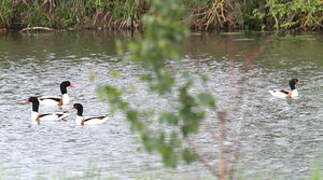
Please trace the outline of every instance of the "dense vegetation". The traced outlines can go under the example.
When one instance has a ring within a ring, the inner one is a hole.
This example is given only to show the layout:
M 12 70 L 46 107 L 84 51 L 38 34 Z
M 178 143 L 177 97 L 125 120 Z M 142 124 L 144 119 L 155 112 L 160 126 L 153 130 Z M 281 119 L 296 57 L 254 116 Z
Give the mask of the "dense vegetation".
M 0 28 L 20 29 L 24 27 L 30 27 L 39 26 L 60 29 L 90 28 L 125 29 L 135 29 L 142 28 L 142 16 L 147 13 L 155 13 L 150 10 L 152 5 L 150 0 L 94 0 L 90 1 L 86 0 L 0 0 Z M 313 30 L 322 29 L 323 25 L 323 0 L 265 0 L 261 1 L 257 0 L 181 0 L 179 3 L 183 6 L 184 10 L 188 15 L 179 19 L 185 24 L 195 30 L 209 30 L 213 29 L 224 30 L 235 30 L 239 29 L 254 30 L 267 30 L 280 29 L 278 30 L 292 29 Z

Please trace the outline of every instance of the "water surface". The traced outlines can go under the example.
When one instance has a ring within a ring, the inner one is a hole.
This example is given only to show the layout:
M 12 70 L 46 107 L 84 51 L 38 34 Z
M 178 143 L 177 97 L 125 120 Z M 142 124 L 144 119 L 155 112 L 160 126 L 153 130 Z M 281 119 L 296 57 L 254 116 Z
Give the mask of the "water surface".
M 94 176 L 106 176 L 118 179 L 131 179 L 143 177 L 159 177 L 167 179 L 208 179 L 210 175 L 206 169 L 198 163 L 180 166 L 177 171 L 163 170 L 158 157 L 144 153 L 135 136 L 129 132 L 128 126 L 121 114 L 115 114 L 109 122 L 100 126 L 77 126 L 74 122 L 75 116 L 72 112 L 68 122 L 44 123 L 39 126 L 31 126 L 30 117 L 30 107 L 20 102 L 25 98 L 32 95 L 59 95 L 59 82 L 70 80 L 76 88 L 68 90 L 73 103 L 79 102 L 83 104 L 86 115 L 105 114 L 110 106 L 96 98 L 96 88 L 104 83 L 124 88 L 131 93 L 124 97 L 142 109 L 157 108 L 162 110 L 170 108 L 166 102 L 155 95 L 147 92 L 145 85 L 134 76 L 143 72 L 141 68 L 120 61 L 116 54 L 115 41 L 131 39 L 130 35 L 107 32 L 86 31 L 82 32 L 37 33 L 33 34 L 9 34 L 0 36 L 0 113 L 2 117 L 0 123 L 0 166 L 7 179 L 34 179 L 38 177 L 52 178 L 64 173 L 69 177 L 78 177 L 88 171 Z M 294 36 L 287 36 L 276 38 L 263 49 L 265 42 L 270 35 L 259 33 L 211 33 L 209 34 L 193 34 L 183 44 L 183 64 L 170 66 L 172 70 L 178 73 L 178 81 L 183 80 L 179 73 L 188 70 L 193 77 L 206 73 L 210 76 L 208 87 L 217 98 L 218 109 L 229 111 L 227 142 L 232 143 L 228 148 L 231 153 L 239 152 L 240 160 L 237 164 L 248 179 L 280 177 L 284 179 L 301 179 L 308 176 L 315 161 L 322 161 L 323 151 L 323 35 L 318 33 L 310 33 Z M 203 123 L 201 132 L 192 139 L 200 154 L 209 158 L 211 164 L 217 164 L 218 147 L 211 135 L 218 127 L 215 113 L 211 111 L 209 116 Z M 300 98 L 292 100 L 283 100 L 272 98 L 267 91 L 272 88 L 288 88 L 288 80 L 294 77 L 298 78 L 306 84 L 299 88 Z M 120 77 L 115 79 L 110 76 L 111 71 L 119 71 Z M 205 89 L 198 82 L 193 91 Z M 52 108 L 40 108 L 42 112 L 57 111 Z M 252 63 L 245 66 L 245 59 L 252 59 Z M 95 81 L 88 80 L 91 75 L 96 76 Z

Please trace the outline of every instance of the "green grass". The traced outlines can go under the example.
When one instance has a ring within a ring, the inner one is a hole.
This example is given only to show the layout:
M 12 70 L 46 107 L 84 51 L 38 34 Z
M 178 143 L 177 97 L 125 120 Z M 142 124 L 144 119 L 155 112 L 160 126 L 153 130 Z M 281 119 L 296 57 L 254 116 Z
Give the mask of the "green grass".
M 270 0 L 259 1 L 255 0 L 239 0 L 235 1 L 223 0 L 182 0 L 188 16 L 183 17 L 186 24 L 193 28 L 204 30 L 214 29 L 237 30 L 268 30 L 272 29 L 283 30 L 289 29 L 302 30 L 318 30 L 323 28 L 323 2 L 318 0 L 288 0 L 284 1 Z M 0 27 L 8 27 L 15 28 L 15 26 L 44 26 L 54 28 L 81 28 L 86 25 L 90 25 L 94 27 L 103 26 L 109 28 L 118 29 L 122 28 L 129 29 L 129 23 L 131 19 L 140 25 L 143 14 L 147 13 L 150 6 L 147 1 L 141 0 L 94 0 L 90 1 L 86 0 L 47 0 L 25 1 L 19 0 L 15 1 L 9 0 L 0 0 Z M 12 2 L 16 2 L 14 6 Z
M 5 27 L 9 25 L 10 24 L 10 20 L 11 20 L 13 16 L 13 12 L 14 10 L 11 6 L 11 0 L 1 0 L 0 3 L 0 28 L 3 27 Z

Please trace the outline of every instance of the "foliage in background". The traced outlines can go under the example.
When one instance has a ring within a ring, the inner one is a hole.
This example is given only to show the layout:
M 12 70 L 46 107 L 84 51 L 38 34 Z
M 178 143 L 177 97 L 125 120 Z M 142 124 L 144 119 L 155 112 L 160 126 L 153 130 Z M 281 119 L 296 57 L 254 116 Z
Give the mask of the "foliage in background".
M 269 13 L 262 12 L 258 9 L 253 10 L 259 19 L 265 19 L 275 21 L 267 24 L 277 29 L 295 29 L 299 28 L 304 29 L 319 28 L 323 28 L 323 2 L 316 0 L 299 0 L 287 1 L 267 0 L 265 6 Z
M 86 27 L 93 28 L 99 27 L 104 28 L 111 28 L 124 29 L 135 28 L 139 26 L 137 22 L 144 10 L 145 5 L 142 0 L 124 0 L 120 1 L 108 0 L 95 0 L 91 1 L 85 0 L 37 0 L 33 1 L 29 0 L 0 0 L 0 24 L 7 26 L 5 27 L 13 28 L 31 26 L 42 26 L 56 28 L 75 28 L 79 27 L 88 28 Z
M 275 30 L 296 29 L 309 30 L 322 29 L 323 25 L 323 0 L 265 0 L 261 1 L 257 0 L 182 0 L 176 2 L 182 6 L 188 16 L 184 18 L 186 24 L 194 30 L 208 30 L 212 29 L 225 30 L 235 30 L 239 29 L 256 30 Z M 153 6 L 151 1 L 147 0 L 122 0 L 118 1 L 112 0 L 68 0 L 0 0 L 0 27 L 8 27 L 13 28 L 31 26 L 44 26 L 52 28 L 90 28 L 125 29 L 137 29 L 142 28 L 142 16 L 149 11 L 150 7 Z
M 11 18 L 12 20 L 13 14 L 13 10 L 15 10 L 11 8 L 11 0 L 1 0 L 0 3 L 0 28 L 2 27 L 9 26 L 10 22 Z
M 252 30 L 275 29 L 279 30 L 290 29 L 300 29 L 307 30 L 322 29 L 323 25 L 323 1 L 317 0 L 287 0 L 283 1 L 279 0 L 266 0 L 262 1 L 254 0 L 211 0 L 206 3 L 203 3 L 207 5 L 198 6 L 196 3 L 191 5 L 193 21 L 192 25 L 194 29 L 202 30 L 206 30 L 210 28 L 216 28 L 222 30 L 247 29 Z

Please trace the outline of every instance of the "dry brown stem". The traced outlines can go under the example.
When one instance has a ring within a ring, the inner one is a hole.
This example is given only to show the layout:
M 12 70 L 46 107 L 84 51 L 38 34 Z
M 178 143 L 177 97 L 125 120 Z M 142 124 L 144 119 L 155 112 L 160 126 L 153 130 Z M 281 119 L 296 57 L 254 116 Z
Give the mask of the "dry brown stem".
M 50 31 L 54 31 L 54 29 L 46 27 L 28 27 L 26 28 L 25 28 L 19 31 L 20 32 L 24 32 L 34 30 L 39 30 Z
M 217 174 L 217 173 L 214 167 L 210 164 L 209 165 L 209 161 L 204 155 L 200 154 L 195 145 L 190 138 L 186 138 L 186 142 L 187 142 L 191 151 L 192 152 L 194 153 L 198 161 L 201 162 L 204 167 L 207 168 L 210 173 L 214 176 L 218 175 Z
M 220 132 L 218 140 L 219 146 L 219 156 L 218 171 L 217 176 L 219 180 L 225 180 L 228 175 L 228 169 L 226 153 L 227 151 L 226 152 L 225 142 L 224 144 L 226 137 L 226 125 L 225 127 L 226 122 L 226 118 L 227 114 L 226 111 L 219 111 L 218 114 L 219 124 L 219 128 Z

